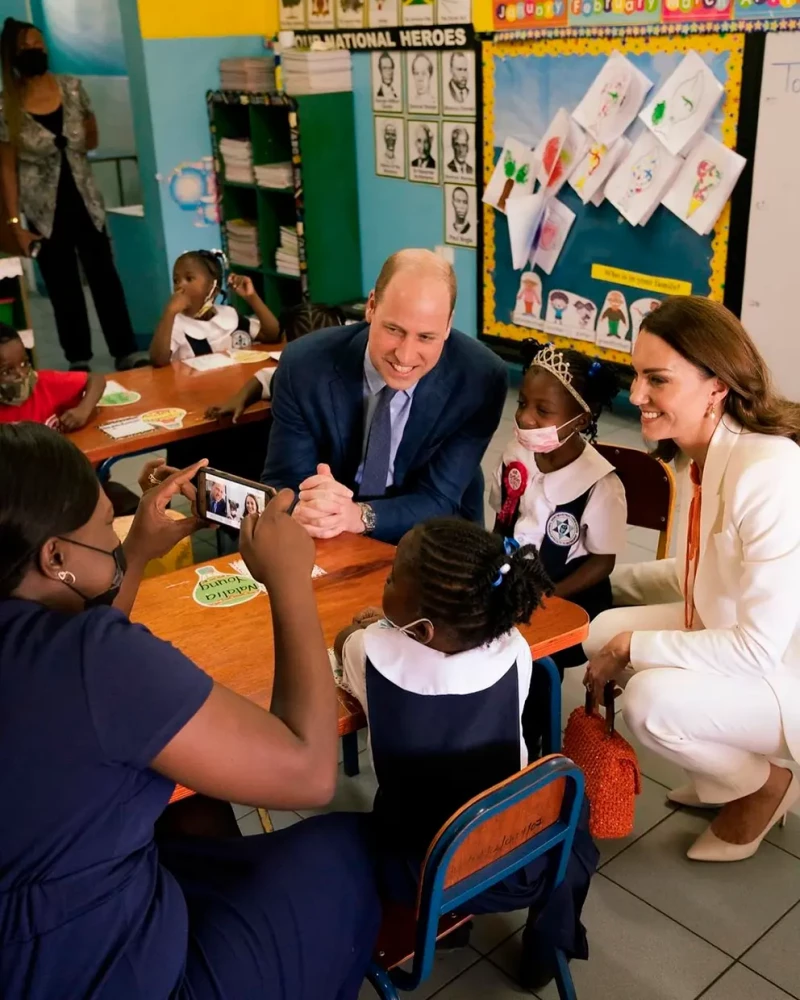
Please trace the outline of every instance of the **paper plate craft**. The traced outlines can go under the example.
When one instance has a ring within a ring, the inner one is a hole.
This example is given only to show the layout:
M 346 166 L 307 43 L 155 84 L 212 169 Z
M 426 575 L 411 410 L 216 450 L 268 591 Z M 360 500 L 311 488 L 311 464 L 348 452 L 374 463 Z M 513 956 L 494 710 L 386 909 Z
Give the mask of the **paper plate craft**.
M 534 153 L 528 146 L 514 138 L 508 138 L 505 142 L 499 158 L 483 196 L 483 201 L 505 213 L 507 200 L 532 194 L 535 177 L 533 165 Z
M 127 389 L 115 381 L 109 380 L 106 384 L 105 390 L 103 395 L 96 405 L 99 407 L 112 407 L 123 406 L 138 402 L 141 398 L 140 393 Z
M 512 265 L 516 271 L 526 266 L 536 236 L 541 226 L 546 209 L 545 198 L 541 192 L 511 199 L 506 208 L 510 244 L 512 255 Z
M 723 94 L 723 87 L 707 64 L 697 52 L 690 51 L 641 113 L 640 120 L 655 134 L 671 153 L 676 155 L 685 152 L 699 133 L 705 128 Z
M 553 199 L 548 202 L 544 219 L 537 235 L 531 259 L 532 264 L 539 267 L 547 274 L 551 274 L 565 243 L 576 216 L 569 208 L 557 199 Z
M 533 320 L 539 320 L 541 315 L 542 297 L 542 285 L 541 278 L 533 271 L 524 271 L 521 276 L 519 288 L 511 321 L 520 326 L 530 325 Z
M 731 194 L 747 161 L 737 153 L 705 133 L 688 155 L 674 183 L 664 197 L 663 205 L 700 235 L 705 235 L 711 232 Z
M 183 420 L 186 415 L 187 411 L 179 408 L 171 407 L 170 408 L 154 409 L 142 414 L 140 419 L 148 424 L 170 430 L 177 429 L 182 426 Z
M 625 298 L 622 292 L 618 290 L 610 290 L 607 295 L 599 315 L 596 328 L 596 341 L 598 345 L 630 353 L 632 336 L 630 316 Z
M 635 118 L 653 83 L 626 58 L 616 51 L 610 56 L 571 116 L 596 142 L 609 146 L 622 135 Z
M 246 349 L 233 349 L 227 352 L 231 358 L 236 362 L 240 364 L 259 363 L 263 363 L 265 359 L 265 352 Z
M 638 138 L 625 158 L 609 179 L 605 188 L 605 196 L 631 225 L 638 225 L 652 214 L 684 161 L 669 153 L 652 133 L 645 131 Z

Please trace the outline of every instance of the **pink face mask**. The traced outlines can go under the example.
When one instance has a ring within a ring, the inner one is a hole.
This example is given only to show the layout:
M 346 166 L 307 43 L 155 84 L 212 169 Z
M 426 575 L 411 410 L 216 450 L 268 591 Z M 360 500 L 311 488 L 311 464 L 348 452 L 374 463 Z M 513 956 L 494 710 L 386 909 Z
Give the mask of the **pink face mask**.
M 559 440 L 558 433 L 562 428 L 578 419 L 577 416 L 559 427 L 551 426 L 527 429 L 520 428 L 515 420 L 515 435 L 517 440 L 525 449 L 538 454 L 551 453 L 566 444 L 576 432 L 571 434 L 563 440 Z

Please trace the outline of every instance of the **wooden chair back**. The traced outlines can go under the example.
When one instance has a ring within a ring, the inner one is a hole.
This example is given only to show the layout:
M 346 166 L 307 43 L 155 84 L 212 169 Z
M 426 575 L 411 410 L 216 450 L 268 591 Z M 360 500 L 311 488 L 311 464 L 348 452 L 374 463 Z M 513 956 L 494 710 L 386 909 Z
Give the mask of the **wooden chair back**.
M 643 450 L 609 443 L 597 443 L 595 447 L 614 467 L 625 489 L 628 512 L 628 524 L 659 531 L 656 559 L 663 559 L 668 557 L 673 526 L 676 488 L 674 475 L 670 467 Z

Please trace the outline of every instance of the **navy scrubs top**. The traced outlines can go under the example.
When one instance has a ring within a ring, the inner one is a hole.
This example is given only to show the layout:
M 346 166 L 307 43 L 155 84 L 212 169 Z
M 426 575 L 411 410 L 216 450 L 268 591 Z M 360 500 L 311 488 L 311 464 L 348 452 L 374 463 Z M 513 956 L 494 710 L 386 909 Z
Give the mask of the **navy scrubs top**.
M 211 692 L 212 679 L 179 652 L 114 610 L 102 608 L 69 617 L 29 601 L 1 600 L 0 605 L 0 994 L 5 1000 L 166 998 L 181 981 L 187 948 L 187 914 L 185 900 L 174 878 L 159 865 L 152 825 L 167 804 L 175 785 L 148 768 L 151 761 L 196 713 Z

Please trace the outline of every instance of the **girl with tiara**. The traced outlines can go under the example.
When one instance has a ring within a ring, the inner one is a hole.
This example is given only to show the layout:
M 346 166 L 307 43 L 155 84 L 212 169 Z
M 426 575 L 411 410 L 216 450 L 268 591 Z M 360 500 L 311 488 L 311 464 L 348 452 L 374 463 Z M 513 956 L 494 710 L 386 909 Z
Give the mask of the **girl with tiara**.
M 555 587 L 555 594 L 581 605 L 592 618 L 611 607 L 610 574 L 626 543 L 627 510 L 624 489 L 611 464 L 592 447 L 601 410 L 610 405 L 619 388 L 611 368 L 575 350 L 557 350 L 530 340 L 522 343 L 525 369 L 515 416 L 514 436 L 505 449 L 491 486 L 490 504 L 497 513 L 495 531 L 522 544 L 536 545 L 543 565 Z M 582 647 L 576 646 L 555 656 L 560 669 L 584 662 Z
M 224 291 L 226 260 L 221 250 L 196 250 L 186 252 L 178 257 L 173 268 L 173 293 L 156 328 L 150 348 L 150 357 L 153 365 L 159 367 L 196 356 L 250 347 L 253 342 L 273 342 L 279 339 L 279 325 L 277 319 L 261 299 L 249 277 L 230 274 L 228 282 L 253 311 L 253 315 L 248 318 L 229 305 L 215 304 L 217 299 Z

